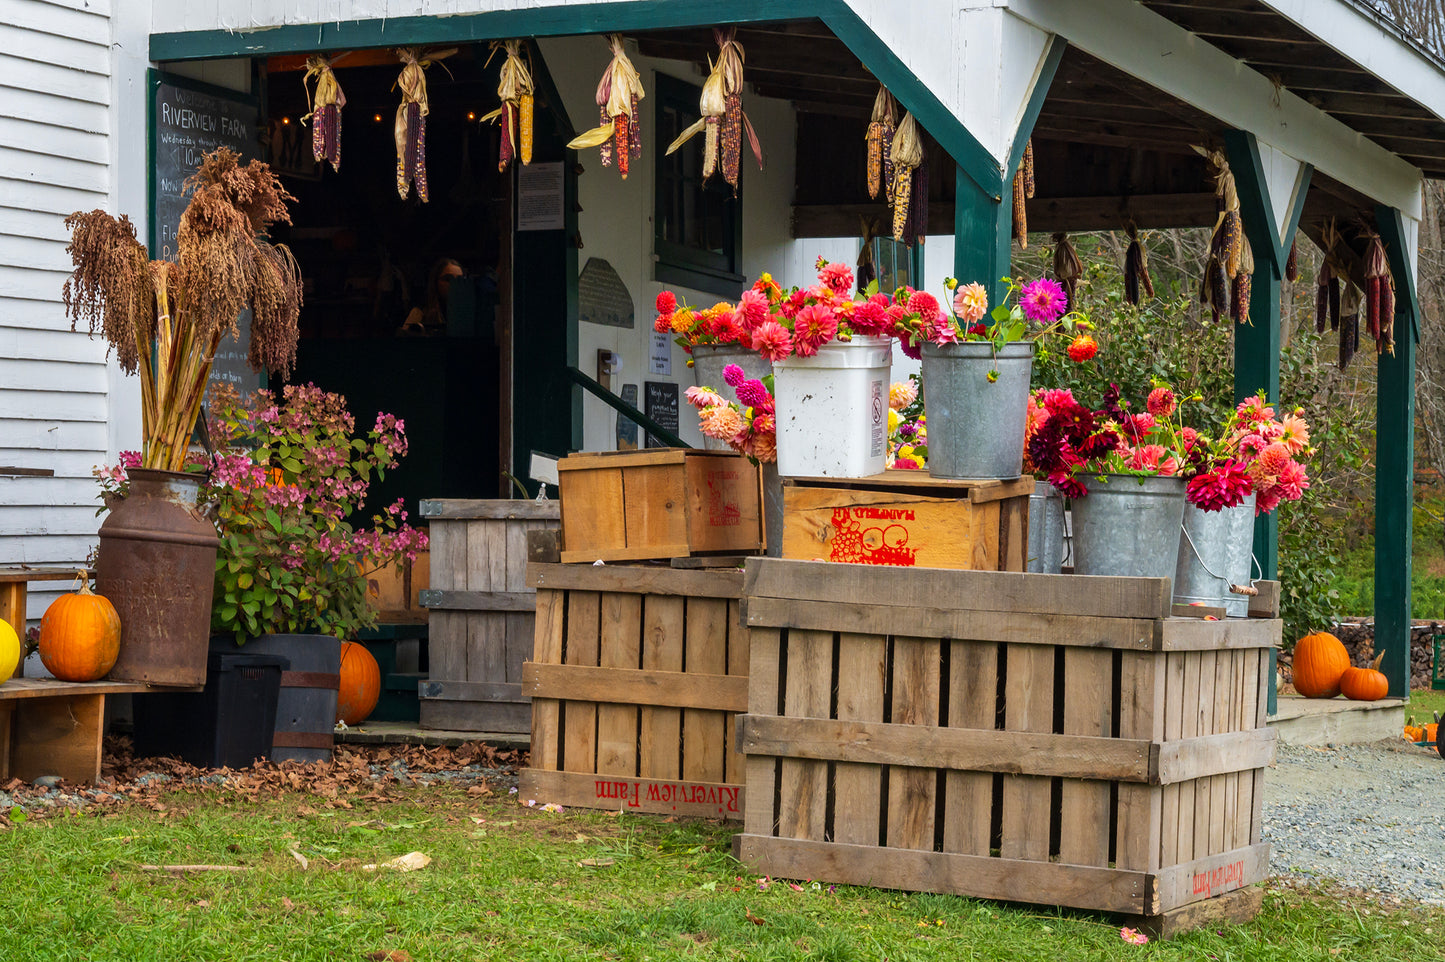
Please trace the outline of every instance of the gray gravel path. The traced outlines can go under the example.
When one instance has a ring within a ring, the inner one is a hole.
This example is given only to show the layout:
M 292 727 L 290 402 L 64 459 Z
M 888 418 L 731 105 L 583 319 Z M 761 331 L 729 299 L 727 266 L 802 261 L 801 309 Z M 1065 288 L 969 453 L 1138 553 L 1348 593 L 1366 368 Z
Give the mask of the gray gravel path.
M 1445 762 L 1435 751 L 1418 748 L 1400 740 L 1372 744 L 1328 747 L 1279 746 L 1276 768 L 1267 771 L 1264 801 L 1264 840 L 1273 844 L 1271 871 L 1278 875 L 1303 874 L 1310 877 L 1333 880 L 1349 888 L 1379 893 L 1392 898 L 1445 906 Z

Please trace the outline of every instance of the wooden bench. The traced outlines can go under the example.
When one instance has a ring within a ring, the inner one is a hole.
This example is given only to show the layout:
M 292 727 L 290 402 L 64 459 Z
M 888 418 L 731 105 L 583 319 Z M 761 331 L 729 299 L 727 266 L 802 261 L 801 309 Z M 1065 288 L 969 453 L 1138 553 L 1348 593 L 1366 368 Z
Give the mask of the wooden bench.
M 72 581 L 79 578 L 81 568 L 45 568 L 18 566 L 0 566 L 0 619 L 9 622 L 23 641 L 25 633 L 27 616 L 26 607 L 27 583 L 34 581 Z
M 51 678 L 14 678 L 0 685 L 0 784 L 14 776 L 29 782 L 42 775 L 56 775 L 76 783 L 95 783 L 100 775 L 105 696 L 111 694 L 147 692 L 155 689 L 140 683 L 98 681 L 87 683 L 64 682 Z

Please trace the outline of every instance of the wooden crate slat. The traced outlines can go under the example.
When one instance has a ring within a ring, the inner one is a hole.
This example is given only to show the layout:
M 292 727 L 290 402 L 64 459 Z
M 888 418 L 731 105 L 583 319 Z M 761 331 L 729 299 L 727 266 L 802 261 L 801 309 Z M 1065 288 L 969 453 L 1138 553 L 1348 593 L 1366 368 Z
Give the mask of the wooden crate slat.
M 641 659 L 642 613 L 642 598 L 638 595 L 609 592 L 601 595 L 600 662 L 603 670 L 616 669 L 636 671 Z M 640 715 L 636 704 L 598 704 L 598 773 L 636 777 L 639 770 L 639 752 L 638 748 Z M 572 673 L 581 669 L 568 669 L 567 686 L 559 686 L 561 695 L 569 694 Z M 528 666 L 523 666 L 524 679 L 529 677 Z
M 529 704 L 531 700 L 529 695 L 524 693 L 519 683 L 449 681 L 428 679 L 420 682 L 418 695 L 421 699 L 435 701 L 466 701 Z
M 688 599 L 684 663 L 687 677 L 704 678 L 716 697 L 734 687 L 737 692 L 726 695 L 729 712 L 745 712 L 747 707 L 746 680 L 727 677 L 728 601 L 723 599 Z M 709 708 L 684 707 L 682 720 L 683 732 L 683 761 L 682 778 L 686 781 L 724 783 L 727 717 L 725 712 Z
M 1270 844 L 1260 843 L 1206 856 L 1189 862 L 1162 868 L 1158 872 L 1158 882 L 1160 911 L 1165 911 L 1262 881 L 1269 875 Z
M 953 498 L 967 498 L 975 504 L 1029 495 L 1035 490 L 1036 480 L 1028 474 L 1015 479 L 966 479 L 962 480 L 933 478 L 926 470 L 908 469 L 889 469 L 882 473 L 861 478 L 807 477 L 790 477 L 783 480 L 784 487 L 799 486 L 830 488 L 855 489 L 862 485 L 873 490 L 907 493 L 928 492 Z
M 1203 652 L 1192 651 L 1182 655 L 1184 667 L 1183 711 L 1180 738 L 1191 738 L 1199 736 L 1199 702 Z M 1173 863 L 1190 862 L 1196 857 L 1194 828 L 1198 785 L 1192 780 L 1179 783 L 1179 810 L 1176 849 Z
M 684 665 L 685 621 L 686 598 L 681 596 L 650 595 L 644 598 L 643 614 L 642 666 L 644 670 L 682 672 Z M 640 711 L 640 775 L 645 778 L 676 779 L 681 777 L 681 712 L 679 708 L 643 706 Z
M 539 663 L 561 664 L 565 624 L 565 592 L 538 589 L 535 629 L 534 659 Z M 532 734 L 530 750 L 532 768 L 557 770 L 562 737 L 560 711 L 560 701 L 535 697 L 532 701 Z
M 569 553 L 595 554 L 597 546 L 621 547 L 627 544 L 626 518 L 620 509 L 625 495 L 621 471 L 576 471 L 567 475 L 568 486 L 562 499 L 563 560 L 567 562 Z
M 678 671 L 527 663 L 524 667 L 521 691 L 532 697 L 548 697 L 587 702 L 645 706 L 662 709 L 694 709 L 708 712 L 717 711 L 740 712 L 747 707 L 747 679 L 729 675 L 707 675 Z M 721 731 L 717 743 L 721 747 Z
M 949 711 L 948 722 L 953 728 L 969 730 L 975 740 L 1002 735 L 994 730 L 997 711 L 997 689 L 999 646 L 994 642 L 954 641 L 950 643 Z M 945 776 L 945 810 L 943 847 L 945 851 L 981 856 L 989 856 L 991 844 L 991 823 L 995 779 L 991 773 L 949 770 Z
M 941 643 L 938 639 L 898 637 L 894 641 L 891 716 L 893 725 L 910 727 L 937 726 L 940 714 L 941 663 Z M 889 800 L 885 843 L 888 847 L 931 850 L 934 844 L 937 783 L 936 763 L 921 758 L 915 766 L 891 766 L 888 772 Z
M 1260 843 L 1262 838 L 1262 810 L 1264 783 L 1264 770 L 1256 770 L 1250 774 L 1249 784 L 1241 787 L 1241 791 L 1247 794 L 1244 807 L 1247 811 L 1241 811 L 1241 820 L 1247 820 L 1248 829 L 1241 842 L 1252 845 Z M 1253 727 L 1266 727 L 1267 698 L 1270 686 L 1267 680 L 1271 663 L 1270 650 L 1257 651 L 1256 685 L 1253 693 L 1255 700 L 1253 707 L 1245 705 L 1246 717 L 1251 718 Z
M 509 500 L 430 499 L 420 501 L 418 514 L 423 518 L 437 520 L 543 520 L 558 521 L 560 517 L 560 501 Z
M 566 595 L 567 622 L 563 664 L 571 666 L 596 667 L 600 657 L 600 594 L 596 592 L 574 591 Z M 576 772 L 596 772 L 596 702 L 569 700 L 562 704 L 563 732 L 560 769 Z
M 832 690 L 832 660 L 833 634 L 828 632 L 790 631 L 787 635 L 785 654 L 788 683 L 785 695 L 785 712 L 790 717 L 828 719 L 830 712 L 830 697 Z M 823 839 L 826 826 L 827 762 L 784 758 L 779 768 L 779 832 L 787 837 Z
M 742 590 L 743 572 L 730 570 L 700 572 L 657 567 L 618 565 L 528 564 L 526 585 L 535 588 L 570 589 L 693 597 L 738 598 Z
M 626 465 L 652 466 L 657 465 L 681 465 L 688 455 L 688 449 L 678 448 L 652 448 L 654 449 L 589 452 L 570 455 L 559 460 L 557 467 L 559 472 L 591 472 L 600 468 L 613 469 Z M 692 456 L 704 456 L 710 452 L 694 451 Z M 730 455 L 718 454 L 725 457 Z
M 624 519 L 627 547 L 655 549 L 659 546 L 681 546 L 683 550 L 672 554 L 688 554 L 690 549 L 686 519 L 687 497 L 684 474 L 669 465 L 628 467 L 622 471 L 623 499 L 618 505 L 625 505 Z M 569 480 L 575 480 L 576 475 L 569 475 Z M 595 505 L 602 509 L 606 502 Z
M 884 716 L 884 696 L 886 639 L 878 636 L 844 633 L 839 635 L 837 715 L 838 724 L 849 722 L 881 724 Z M 840 750 L 835 742 L 834 757 L 851 757 L 853 761 L 835 764 L 835 795 L 852 800 L 849 805 L 839 807 L 834 819 L 833 838 L 840 843 L 872 845 L 880 844 L 879 812 L 881 808 L 882 768 Z M 747 727 L 750 719 L 768 724 L 795 721 L 763 716 L 744 716 L 738 726 Z M 760 750 L 760 754 L 785 754 Z M 810 721 L 802 724 L 813 726 L 819 722 Z M 755 737 L 757 729 L 753 728 L 749 737 Z
M 781 645 L 781 632 L 775 629 L 751 629 L 749 633 L 749 714 L 774 716 L 780 713 Z M 745 831 L 757 836 L 773 836 L 778 830 L 778 809 L 776 802 L 780 761 L 774 758 L 746 754 L 744 764 L 749 801 L 744 819 Z
M 467 641 L 467 619 L 460 613 L 436 611 L 428 613 L 429 676 L 439 679 L 465 680 L 467 676 L 466 667 Z
M 422 592 L 421 605 L 431 611 L 530 612 L 534 610 L 535 597 L 532 591 L 498 591 L 464 590 L 448 591 L 429 589 Z
M 1277 734 L 1273 729 L 1260 728 L 1166 741 L 1158 747 L 1158 773 L 1156 783 L 1168 785 L 1194 779 L 1217 777 L 1271 765 L 1276 753 Z
M 1237 847 L 1233 834 L 1233 829 L 1237 799 L 1237 773 L 1239 769 L 1257 767 L 1246 764 L 1242 758 L 1240 763 L 1211 776 L 1213 787 L 1211 819 L 1215 820 L 1211 842 L 1211 852 L 1227 851 Z M 1217 665 L 1216 688 L 1228 693 L 1216 718 L 1216 734 L 1232 734 L 1238 731 L 1239 704 L 1241 693 L 1238 681 L 1240 650 L 1220 652 Z
M 1103 774 L 1066 779 L 1061 786 L 1061 822 L 1059 860 L 1068 864 L 1106 866 L 1110 860 L 1110 785 Z M 1111 742 L 1113 657 L 1109 650 L 1069 648 L 1063 651 L 1066 682 L 1064 689 L 1063 730 L 1065 734 L 1091 736 Z
M 1193 618 L 1171 618 L 1160 623 L 1158 650 L 1181 650 L 1251 648 L 1278 646 L 1281 638 L 1282 622 L 1275 620 L 1249 619 L 1229 619 L 1219 622 L 1209 622 Z
M 1009 645 L 1006 650 L 1006 673 L 1004 698 L 1005 727 L 1008 731 L 1052 732 L 1055 662 L 1055 648 L 1050 645 Z M 1046 777 L 1009 774 L 1003 778 L 1003 833 L 1000 851 L 1001 857 L 1045 861 L 1049 858 L 1050 833 L 1045 827 L 1050 823 L 1052 782 Z
M 529 767 L 519 774 L 519 793 L 524 797 L 538 802 L 580 807 L 705 818 L 738 820 L 746 817 L 744 791 L 741 785 L 658 779 L 541 770 Z
M 749 833 L 739 836 L 739 857 L 751 868 L 777 877 L 797 878 L 916 891 L 942 892 L 1009 901 L 1039 902 L 1042 895 L 1049 901 L 1084 909 L 1109 912 L 1155 913 L 1159 910 L 1154 878 L 1143 872 L 941 852 L 905 850 L 784 838 L 760 837 Z
M 934 631 L 938 636 L 983 641 L 1030 643 L 1046 637 L 1065 645 L 1150 650 L 1155 646 L 1156 623 L 1141 619 L 1111 618 L 1054 613 L 952 610 L 928 606 L 917 608 L 895 607 L 884 604 L 749 597 L 743 606 L 749 627 L 776 627 L 920 636 Z
M 1200 736 L 1213 734 L 1216 697 L 1216 667 L 1219 656 L 1218 651 L 1201 651 L 1200 656 L 1200 671 L 1197 732 Z M 1208 778 L 1195 779 L 1194 840 L 1193 852 L 1196 859 L 1212 854 L 1211 846 L 1213 791 L 1212 781 Z
M 766 547 L 763 528 L 761 472 L 743 458 L 718 459 L 689 457 L 684 465 L 683 489 L 687 507 L 685 522 L 686 539 L 693 553 L 731 552 L 736 553 L 761 551 Z
M 1152 871 L 1160 866 L 1162 787 L 1121 783 L 1117 789 L 1118 802 L 1115 863 L 1118 868 L 1136 871 Z M 1158 655 L 1125 651 L 1120 655 L 1120 697 L 1119 738 L 1161 741 L 1163 732 L 1164 662 Z
M 1185 662 L 1190 654 L 1174 652 L 1165 655 L 1165 708 L 1164 737 L 1166 745 L 1181 738 L 1184 724 L 1185 704 L 1184 690 Z M 1179 861 L 1181 789 L 1179 784 L 1164 785 L 1161 797 L 1161 864 L 1173 864 Z
M 740 600 L 734 598 L 728 600 L 727 627 L 728 631 L 727 644 L 728 675 L 746 678 L 749 672 L 749 632 L 741 622 Z M 736 726 L 730 718 L 725 725 L 725 759 L 726 781 L 732 783 L 744 783 L 746 760 L 738 749 L 736 742 Z
M 534 707 L 523 702 L 488 701 L 484 702 L 421 699 L 419 703 L 420 726 L 430 730 L 448 732 L 492 732 L 525 734 L 531 731 L 535 718 Z
M 1015 497 L 1001 504 L 1001 517 L 998 529 L 1000 541 L 998 552 L 998 570 L 1017 572 L 1026 571 L 1029 516 L 1029 497 Z
M 1172 604 L 1171 579 L 1121 578 L 1094 576 L 1029 574 L 1010 572 L 899 568 L 749 557 L 746 564 L 745 596 L 850 603 L 866 598 L 869 604 L 924 609 L 1048 613 L 1068 612 L 1109 617 L 1154 619 L 1166 617 Z
M 847 760 L 872 765 L 921 766 L 954 771 L 994 772 L 1034 777 L 1095 778 L 1142 783 L 1149 783 L 1155 766 L 1149 741 L 1075 735 L 1057 735 L 1045 732 L 978 730 L 893 723 L 750 715 L 739 722 L 742 749 L 749 754 L 830 761 Z

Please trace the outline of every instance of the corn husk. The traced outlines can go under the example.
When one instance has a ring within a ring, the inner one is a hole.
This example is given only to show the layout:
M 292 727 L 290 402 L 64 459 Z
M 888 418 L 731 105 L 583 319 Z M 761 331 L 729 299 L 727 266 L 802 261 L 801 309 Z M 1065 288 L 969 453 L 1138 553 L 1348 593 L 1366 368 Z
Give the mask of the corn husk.
M 714 37 L 719 45 L 718 58 L 709 60 L 709 74 L 703 85 L 699 103 L 700 119 L 682 131 L 668 147 L 665 154 L 671 155 L 700 132 L 704 134 L 703 180 L 720 172 L 737 194 L 742 139 L 745 135 L 761 171 L 764 163 L 759 139 L 741 104 L 744 56 L 743 48 L 736 40 L 736 27 L 713 29 Z
M 624 118 L 627 125 L 629 143 L 625 149 L 618 141 L 618 152 L 627 151 L 630 157 L 631 142 L 639 132 L 640 118 L 636 104 L 646 96 L 640 75 L 626 54 L 624 40 L 621 34 L 609 34 L 607 40 L 613 57 L 597 85 L 595 100 L 600 109 L 601 124 L 574 137 L 566 146 L 571 149 L 603 148 L 603 166 L 609 166 L 615 152 L 611 148 L 619 132 L 619 118 Z M 616 156 L 619 170 L 625 180 L 628 167 L 626 157 Z
M 408 196 L 410 185 L 415 184 L 419 199 L 426 203 L 428 196 L 425 162 L 425 119 L 429 112 L 429 107 L 425 71 L 429 66 L 457 52 L 457 48 L 426 50 L 416 47 L 396 48 L 394 53 L 403 64 L 403 68 L 394 86 L 402 91 L 402 100 L 398 108 L 394 126 L 394 134 L 397 150 L 397 185 L 399 195 L 404 199 Z
M 893 235 L 895 240 L 902 240 L 911 222 L 909 218 L 914 171 L 920 166 L 924 158 L 923 142 L 916 122 L 910 113 L 905 112 L 892 139 L 893 184 L 892 188 L 893 210 Z
M 339 171 L 340 157 L 341 110 L 347 100 L 332 69 L 335 61 L 347 55 L 343 54 L 335 58 L 316 55 L 307 57 L 307 69 L 302 79 L 308 102 L 308 113 L 299 120 L 303 125 L 314 119 L 313 134 L 313 157 L 318 162 L 329 161 L 335 171 Z M 313 78 L 316 82 L 314 99 L 309 83 Z
M 524 165 L 531 162 L 534 84 L 524 56 L 524 41 L 519 39 L 492 42 L 492 55 L 501 50 L 506 54 L 499 75 L 498 95 L 501 102 L 499 107 L 480 118 L 480 122 L 496 121 L 503 125 L 498 170 L 503 172 L 514 158 L 520 159 Z

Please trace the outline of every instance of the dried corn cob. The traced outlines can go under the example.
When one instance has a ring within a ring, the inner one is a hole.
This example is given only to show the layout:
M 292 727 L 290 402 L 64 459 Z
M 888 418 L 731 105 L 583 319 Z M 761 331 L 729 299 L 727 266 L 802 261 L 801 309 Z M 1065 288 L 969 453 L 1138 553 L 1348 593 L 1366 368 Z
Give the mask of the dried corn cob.
M 1341 282 L 1339 277 L 1332 274 L 1328 286 L 1328 303 L 1330 319 L 1330 331 L 1338 331 L 1340 323 L 1341 305 Z
M 1124 277 L 1125 287 L 1125 302 L 1133 306 L 1138 306 L 1140 299 L 1140 281 L 1137 263 L 1141 248 L 1137 240 L 1132 240 L 1127 249 L 1126 253 Z
M 642 154 L 641 121 L 638 102 L 639 98 L 635 93 L 631 99 L 629 118 L 629 135 L 630 151 L 632 159 L 640 159 Z
M 910 194 L 909 222 L 905 239 L 908 245 L 923 240 L 927 235 L 929 177 L 928 165 L 925 159 L 915 170 L 912 179 Z
M 704 181 L 709 179 L 717 172 L 721 129 L 721 121 L 719 117 L 710 116 L 705 118 L 705 140 L 702 176 Z
M 616 154 L 617 164 L 621 178 L 625 180 L 628 175 L 631 152 L 630 135 L 630 117 L 625 113 L 619 113 L 614 118 L 614 137 L 616 144 Z
M 741 100 L 738 94 L 733 93 L 726 96 L 726 105 L 721 130 L 721 161 L 724 178 L 733 189 L 734 196 L 737 195 L 742 134 L 742 121 Z
M 533 152 L 534 98 L 531 93 L 521 95 L 519 102 L 519 115 L 518 115 L 520 155 L 521 162 L 525 165 L 531 164 Z
M 1378 339 L 1380 328 L 1380 312 L 1383 282 L 1383 278 L 1376 276 L 1367 276 L 1365 297 L 1366 303 L 1367 331 L 1372 338 Z
M 601 143 L 600 148 L 602 166 L 607 167 L 612 165 L 613 157 L 613 141 L 609 138 Z M 611 119 L 608 114 L 605 102 L 599 107 L 601 119 L 604 127 L 611 128 Z
M 1224 261 L 1227 275 L 1232 279 L 1240 272 L 1243 236 L 1240 216 L 1238 210 L 1226 210 L 1222 224 Z
M 898 128 L 891 114 L 884 122 L 882 133 L 882 188 L 886 197 L 891 197 L 894 174 L 893 154 L 893 142 Z
M 1220 255 L 1213 255 L 1210 260 L 1209 266 L 1210 290 L 1210 305 L 1217 321 L 1220 316 L 1230 316 L 1230 302 L 1231 284 L 1224 261 Z
M 1066 233 L 1054 233 L 1052 238 L 1054 245 L 1053 271 L 1055 278 L 1065 290 L 1067 306 L 1072 307 L 1076 304 L 1077 286 L 1083 272 L 1082 264 Z
M 1359 314 L 1349 314 L 1344 317 L 1339 331 L 1338 354 L 1338 366 L 1341 370 L 1345 369 L 1358 349 L 1359 331 Z
M 890 147 L 895 125 L 894 101 L 887 89 L 880 85 L 873 107 L 866 137 L 867 149 L 867 172 L 869 196 L 876 199 L 881 188 L 885 193 L 885 199 L 891 199 L 891 162 L 889 158 Z
M 870 121 L 866 136 L 867 174 L 867 186 L 870 198 L 877 198 L 881 185 L 882 159 L 882 124 L 877 121 Z
M 346 99 L 334 75 L 331 59 L 318 55 L 307 57 L 307 69 L 303 77 L 303 87 L 307 92 L 308 104 L 312 103 L 311 92 L 307 82 L 313 77 L 317 80 L 313 109 L 300 119 L 303 124 L 313 118 L 312 138 L 313 158 L 319 163 L 325 161 L 330 162 L 334 171 L 339 171 L 340 159 L 341 109 L 346 104 Z
M 1025 199 L 1032 199 L 1035 195 L 1035 179 L 1034 158 L 1031 137 L 1026 143 L 1021 165 L 1023 173 L 1023 186 Z
M 1380 337 L 1377 341 L 1377 354 L 1388 352 L 1393 355 L 1394 349 L 1393 329 L 1395 316 L 1396 292 L 1393 276 L 1386 273 L 1382 287 L 1380 309 Z
M 1285 276 L 1288 281 L 1293 282 L 1298 281 L 1297 250 L 1297 244 L 1292 241 L 1285 267 Z
M 912 167 L 899 166 L 895 167 L 892 232 L 894 240 L 902 242 L 907 227 L 912 184 Z
M 1023 172 L 1021 168 L 1015 174 L 1012 185 L 1012 238 L 1019 243 L 1022 249 L 1027 249 L 1027 215 L 1025 201 L 1025 189 L 1023 181 Z
M 514 153 L 512 139 L 513 139 L 512 108 L 510 102 L 504 102 L 502 106 L 498 170 L 504 172 L 513 158 Z
M 1322 264 L 1317 277 L 1316 307 L 1315 328 L 1317 333 L 1322 333 L 1326 330 L 1329 314 L 1329 285 L 1331 278 L 1331 268 L 1327 258 Z
M 1366 280 L 1366 288 L 1368 331 L 1377 344 L 1377 352 L 1381 351 L 1386 340 L 1386 328 L 1391 318 L 1387 318 L 1384 308 L 1390 276 L 1387 256 L 1383 243 L 1377 234 L 1370 233 L 1368 239 L 1364 262 L 1364 273 Z
M 1231 316 L 1237 324 L 1249 323 L 1249 301 L 1252 284 L 1252 275 L 1240 271 L 1235 277 L 1232 283 L 1231 298 Z

